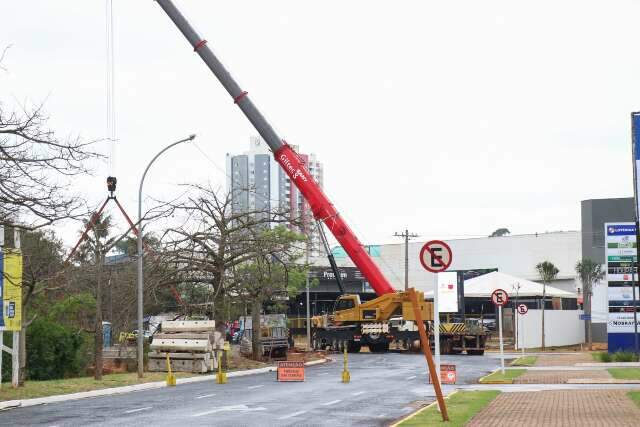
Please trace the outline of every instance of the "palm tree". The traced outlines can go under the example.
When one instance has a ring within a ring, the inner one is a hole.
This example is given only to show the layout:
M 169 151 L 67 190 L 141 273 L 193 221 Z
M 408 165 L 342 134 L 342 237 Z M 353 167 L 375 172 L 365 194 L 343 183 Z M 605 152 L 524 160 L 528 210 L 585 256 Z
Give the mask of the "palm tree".
M 94 264 L 96 273 L 95 292 L 96 315 L 95 320 L 94 363 L 95 365 L 94 374 L 94 380 L 102 380 L 103 369 L 102 346 L 103 348 L 102 307 L 102 278 L 104 262 L 106 254 L 115 241 L 117 237 L 110 237 L 112 229 L 112 223 L 111 216 L 102 214 L 93 213 L 92 216 L 93 223 L 87 236 L 78 254 L 78 258 L 83 262 L 87 264 Z M 90 221 L 85 221 L 85 225 L 89 222 Z
M 593 295 L 592 288 L 595 284 L 603 279 L 605 275 L 605 271 L 602 270 L 602 265 L 595 262 L 590 259 L 583 259 L 582 261 L 578 261 L 575 267 L 576 272 L 579 276 L 583 286 L 584 304 L 584 311 L 587 316 L 587 337 L 588 349 L 592 351 L 592 329 L 591 312 L 592 300 L 591 296 Z
M 545 349 L 545 312 L 546 290 L 546 286 L 556 277 L 559 272 L 558 268 L 554 264 L 549 261 L 544 261 L 537 264 L 536 269 L 543 283 L 542 313 L 542 328 L 541 345 L 543 352 Z

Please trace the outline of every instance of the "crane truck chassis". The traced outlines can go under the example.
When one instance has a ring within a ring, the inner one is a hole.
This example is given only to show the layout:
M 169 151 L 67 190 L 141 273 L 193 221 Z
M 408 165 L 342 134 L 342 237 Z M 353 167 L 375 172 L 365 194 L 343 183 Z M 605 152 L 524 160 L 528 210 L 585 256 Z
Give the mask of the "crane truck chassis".
M 312 347 L 316 350 L 325 350 L 359 352 L 363 346 L 367 346 L 371 352 L 387 352 L 392 342 L 404 350 L 419 350 L 419 332 L 405 291 L 391 294 L 387 294 L 362 304 L 358 295 L 343 295 L 337 300 L 335 314 L 312 317 Z M 487 336 L 483 327 L 462 323 L 442 323 L 440 327 L 440 346 L 442 354 L 459 354 L 465 351 L 467 355 L 483 355 Z M 430 345 L 434 347 L 433 320 L 433 303 L 425 301 L 422 292 L 416 292 L 423 302 L 420 309 L 429 333 Z

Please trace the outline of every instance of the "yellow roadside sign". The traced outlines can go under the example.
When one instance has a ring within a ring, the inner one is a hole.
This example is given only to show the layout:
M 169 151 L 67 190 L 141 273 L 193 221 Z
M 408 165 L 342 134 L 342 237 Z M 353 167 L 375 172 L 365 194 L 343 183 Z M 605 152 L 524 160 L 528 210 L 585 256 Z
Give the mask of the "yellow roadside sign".
M 2 294 L 2 318 L 0 321 L 0 329 L 10 331 L 20 331 L 22 319 L 22 271 L 23 265 L 21 252 L 17 249 L 5 249 L 0 254 L 0 277 L 1 281 L 0 290 Z

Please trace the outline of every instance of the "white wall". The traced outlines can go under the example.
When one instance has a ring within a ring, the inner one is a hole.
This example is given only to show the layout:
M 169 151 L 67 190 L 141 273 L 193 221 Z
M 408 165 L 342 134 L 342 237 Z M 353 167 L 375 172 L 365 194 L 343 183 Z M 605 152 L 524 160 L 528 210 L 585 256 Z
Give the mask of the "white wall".
M 581 310 L 545 310 L 545 344 L 547 347 L 552 346 L 559 346 L 579 344 L 585 342 L 585 330 L 584 321 L 579 319 L 579 315 L 584 312 Z M 520 316 L 518 328 L 518 349 L 524 344 L 525 349 L 541 347 L 541 310 L 529 310 L 526 315 Z

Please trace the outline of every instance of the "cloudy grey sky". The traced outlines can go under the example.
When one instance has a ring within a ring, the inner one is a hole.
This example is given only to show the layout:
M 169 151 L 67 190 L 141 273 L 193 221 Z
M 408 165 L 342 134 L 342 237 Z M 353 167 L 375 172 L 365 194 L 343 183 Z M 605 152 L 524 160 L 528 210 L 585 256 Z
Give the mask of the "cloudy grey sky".
M 640 57 L 637 53 L 639 3 L 631 1 L 454 1 L 217 1 L 175 0 L 178 5 L 285 140 L 317 155 L 325 166 L 325 190 L 365 243 L 394 242 L 393 233 L 407 227 L 425 238 L 486 235 L 504 225 L 514 233 L 580 229 L 579 203 L 581 199 L 631 196 L 632 182 L 629 113 L 640 108 Z M 205 155 L 193 147 L 181 146 L 155 165 L 146 184 L 145 197 L 165 198 L 178 193 L 182 183 L 204 181 L 224 187 L 224 153 L 245 151 L 254 130 L 170 21 L 153 1 L 114 0 L 118 147 L 114 161 L 119 198 L 133 215 L 136 209 L 138 180 L 147 161 L 166 144 L 194 132 Z M 106 137 L 105 46 L 105 0 L 0 1 L 0 45 L 11 45 L 0 76 L 0 99 L 6 102 L 45 102 L 53 127 L 62 134 L 78 134 L 89 140 Z M 90 204 L 98 204 L 105 196 L 104 180 L 109 171 L 106 163 L 97 165 L 96 176 L 76 181 L 73 189 L 85 195 Z M 61 230 L 70 241 L 76 230 L 68 226 Z

